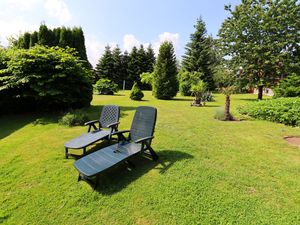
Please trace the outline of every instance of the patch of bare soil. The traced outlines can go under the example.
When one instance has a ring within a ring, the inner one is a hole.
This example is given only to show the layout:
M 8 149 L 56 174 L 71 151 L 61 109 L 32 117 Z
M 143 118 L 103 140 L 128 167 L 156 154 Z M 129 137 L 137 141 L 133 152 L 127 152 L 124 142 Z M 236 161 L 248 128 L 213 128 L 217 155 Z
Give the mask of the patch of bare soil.
M 297 146 L 300 148 L 300 137 L 292 136 L 287 136 L 283 138 L 288 142 L 288 143 L 292 145 Z

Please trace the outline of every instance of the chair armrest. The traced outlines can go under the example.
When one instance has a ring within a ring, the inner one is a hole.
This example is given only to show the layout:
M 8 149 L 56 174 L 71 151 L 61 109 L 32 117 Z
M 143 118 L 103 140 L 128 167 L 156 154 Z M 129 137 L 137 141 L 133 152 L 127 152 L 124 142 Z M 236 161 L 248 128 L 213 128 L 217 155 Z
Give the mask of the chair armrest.
M 136 143 L 140 143 L 145 141 L 150 140 L 154 138 L 154 136 L 150 136 L 142 138 L 141 138 L 137 140 L 133 141 Z
M 108 128 L 116 126 L 121 122 L 116 122 L 112 123 L 106 126 L 108 127 L 110 127 Z
M 130 132 L 130 130 L 120 130 L 122 131 L 117 131 L 112 133 L 112 135 L 117 135 L 125 133 Z
M 94 124 L 100 121 L 98 120 L 91 120 L 93 121 L 89 121 L 83 124 L 85 125 L 85 126 Z

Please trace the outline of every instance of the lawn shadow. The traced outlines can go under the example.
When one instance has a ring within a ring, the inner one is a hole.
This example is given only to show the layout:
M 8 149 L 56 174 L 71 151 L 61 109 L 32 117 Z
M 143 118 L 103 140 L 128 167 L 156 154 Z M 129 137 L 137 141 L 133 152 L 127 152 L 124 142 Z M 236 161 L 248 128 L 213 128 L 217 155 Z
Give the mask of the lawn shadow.
M 193 100 L 193 98 L 172 98 L 174 99 L 170 99 L 170 101 L 187 101 L 192 102 Z
M 115 167 L 104 173 L 99 175 L 97 180 L 98 184 L 95 191 L 107 195 L 112 195 L 120 191 L 125 188 L 134 181 L 141 177 L 152 169 L 159 170 L 159 173 L 162 174 L 166 173 L 176 162 L 183 160 L 187 160 L 193 158 L 193 156 L 187 153 L 182 152 L 174 150 L 163 150 L 158 152 L 159 159 L 157 161 L 153 161 L 147 157 L 139 154 L 131 159 L 129 164 L 127 163 L 122 163 Z
M 60 114 L 58 113 L 40 113 L 32 112 L 30 113 L 15 114 L 5 115 L 1 115 L 0 120 L 0 128 L 1 126 L 0 135 L 0 140 L 29 124 L 38 125 L 44 125 L 52 123 L 57 123 Z
M 260 100 L 256 99 L 248 98 L 238 98 L 238 100 L 248 101 L 252 102 L 256 102 Z

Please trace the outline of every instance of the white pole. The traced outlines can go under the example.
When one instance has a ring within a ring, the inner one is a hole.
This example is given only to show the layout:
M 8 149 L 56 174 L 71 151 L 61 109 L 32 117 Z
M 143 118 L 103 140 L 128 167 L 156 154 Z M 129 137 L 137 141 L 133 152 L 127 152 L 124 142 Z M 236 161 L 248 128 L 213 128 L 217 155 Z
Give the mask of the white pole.
M 125 89 L 125 80 L 123 80 L 123 92 Z

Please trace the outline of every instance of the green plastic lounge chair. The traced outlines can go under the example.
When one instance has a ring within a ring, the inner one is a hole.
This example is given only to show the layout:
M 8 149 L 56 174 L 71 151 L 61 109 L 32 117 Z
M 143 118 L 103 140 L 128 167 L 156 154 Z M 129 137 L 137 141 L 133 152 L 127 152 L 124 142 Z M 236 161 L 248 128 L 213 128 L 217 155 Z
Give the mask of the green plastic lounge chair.
M 157 112 L 156 108 L 145 106 L 140 106 L 136 110 L 130 130 L 117 131 L 113 134 L 118 136 L 118 143 L 104 148 L 83 157 L 74 162 L 74 167 L 78 170 L 79 174 L 78 181 L 82 179 L 89 183 L 94 184 L 94 188 L 96 188 L 97 182 L 97 175 L 117 165 L 122 162 L 127 161 L 132 157 L 140 153 L 146 154 L 152 157 L 153 161 L 158 159 L 157 155 L 154 151 L 151 146 L 151 140 L 155 137 L 153 136 L 156 120 Z M 129 133 L 128 138 L 125 138 L 123 134 L 127 132 Z
M 115 105 L 105 105 L 102 110 L 101 115 L 99 120 L 95 120 L 91 121 L 85 123 L 86 126 L 88 126 L 88 132 L 67 142 L 64 144 L 65 150 L 65 157 L 67 158 L 73 154 L 68 153 L 68 149 L 83 149 L 83 154 L 87 153 L 86 152 L 86 147 L 100 140 L 101 140 L 105 139 L 110 140 L 111 136 L 111 134 L 117 130 L 119 122 L 119 118 L 120 110 L 119 106 Z M 92 127 L 95 130 L 91 131 Z M 107 128 L 108 129 L 103 129 L 103 128 Z

